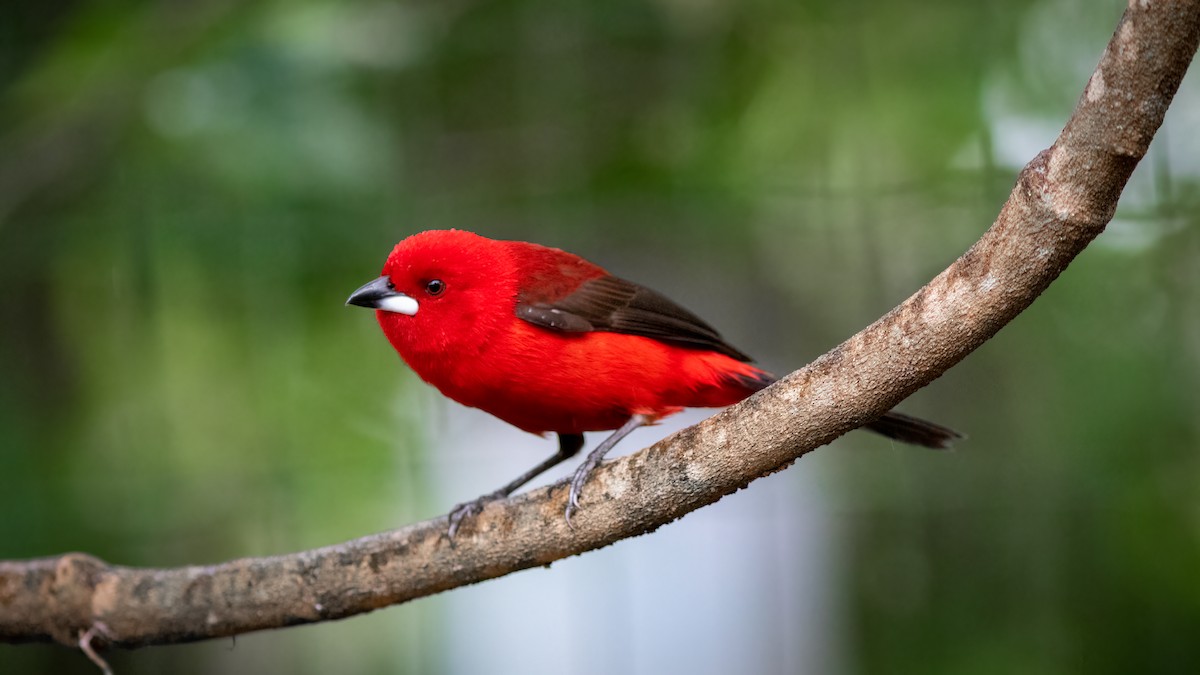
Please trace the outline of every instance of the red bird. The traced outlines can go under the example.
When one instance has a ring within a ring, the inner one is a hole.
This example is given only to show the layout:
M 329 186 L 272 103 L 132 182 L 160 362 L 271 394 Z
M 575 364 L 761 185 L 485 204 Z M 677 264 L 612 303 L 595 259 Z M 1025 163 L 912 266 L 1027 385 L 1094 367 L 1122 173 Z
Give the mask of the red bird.
M 479 512 L 487 501 L 506 497 L 534 477 L 576 454 L 583 447 L 585 431 L 616 430 L 587 456 L 573 477 L 566 512 L 568 524 L 589 474 L 616 443 L 633 430 L 690 407 L 719 407 L 738 402 L 775 381 L 774 376 L 749 364 L 750 357 L 728 344 L 703 320 L 656 291 L 612 275 L 587 260 L 562 250 L 525 242 L 491 240 L 464 230 L 426 231 L 399 241 L 385 263 L 382 276 L 357 289 L 346 303 L 376 309 L 377 318 L 391 345 L 418 375 L 454 401 L 483 410 L 523 430 L 540 435 L 553 432 L 559 436 L 558 452 L 496 491 L 455 507 L 449 516 L 451 538 L 464 518 Z M 900 441 L 943 449 L 960 436 L 948 428 L 890 411 L 864 427 Z

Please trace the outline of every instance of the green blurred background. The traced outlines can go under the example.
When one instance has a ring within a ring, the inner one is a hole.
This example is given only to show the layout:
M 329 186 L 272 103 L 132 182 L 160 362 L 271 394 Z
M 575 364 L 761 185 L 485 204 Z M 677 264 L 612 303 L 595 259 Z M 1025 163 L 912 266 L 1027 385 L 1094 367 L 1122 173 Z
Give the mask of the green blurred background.
M 120 564 L 166 566 L 297 551 L 428 518 L 505 481 L 550 452 L 552 445 L 440 400 L 395 358 L 368 312 L 342 306 L 350 291 L 375 276 L 393 242 L 420 229 L 454 227 L 564 247 L 676 297 L 777 373 L 797 368 L 889 309 L 955 258 L 991 223 L 1020 166 L 1053 141 L 1126 4 L 1117 0 L 862 1 L 704 0 L 157 2 L 5 3 L 0 41 L 0 559 L 83 550 Z M 1200 673 L 1200 85 L 1189 77 L 1110 227 L 1035 305 L 965 362 L 902 406 L 969 433 L 959 453 L 924 453 L 858 433 L 656 534 L 540 569 L 345 621 L 200 644 L 112 653 L 117 673 L 740 672 L 869 673 Z M 80 654 L 52 645 L 0 646 L 0 673 L 96 673 Z

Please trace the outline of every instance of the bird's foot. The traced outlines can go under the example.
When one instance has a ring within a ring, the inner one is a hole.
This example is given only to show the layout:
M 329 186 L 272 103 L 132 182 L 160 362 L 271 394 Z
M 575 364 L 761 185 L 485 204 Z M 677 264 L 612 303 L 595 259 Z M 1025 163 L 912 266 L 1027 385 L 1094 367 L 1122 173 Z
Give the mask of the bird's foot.
M 580 465 L 572 478 L 565 513 L 566 524 L 573 529 L 571 522 L 571 517 L 580 507 L 579 499 L 584 485 L 603 457 L 589 455 L 585 462 Z
M 449 527 L 447 533 L 449 539 L 453 540 L 460 526 L 464 520 L 479 514 L 487 503 L 503 499 L 509 495 L 503 489 L 486 494 L 474 500 L 456 505 L 450 511 L 448 515 Z

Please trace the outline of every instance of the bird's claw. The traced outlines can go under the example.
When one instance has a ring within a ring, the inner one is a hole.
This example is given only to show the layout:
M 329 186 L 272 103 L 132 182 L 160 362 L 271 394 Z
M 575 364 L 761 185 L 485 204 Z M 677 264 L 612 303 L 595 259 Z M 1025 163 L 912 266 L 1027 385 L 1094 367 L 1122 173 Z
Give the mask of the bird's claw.
M 448 539 L 453 540 L 460 526 L 464 520 L 479 514 L 487 503 L 501 499 L 508 495 L 499 491 L 484 495 L 474 500 L 458 504 L 451 509 L 448 515 L 449 526 L 447 532 Z
M 580 498 L 583 486 L 598 463 L 599 462 L 585 461 L 577 470 L 574 475 L 571 482 L 567 503 L 565 510 L 565 519 L 568 526 L 574 529 L 571 520 L 572 514 L 580 508 Z

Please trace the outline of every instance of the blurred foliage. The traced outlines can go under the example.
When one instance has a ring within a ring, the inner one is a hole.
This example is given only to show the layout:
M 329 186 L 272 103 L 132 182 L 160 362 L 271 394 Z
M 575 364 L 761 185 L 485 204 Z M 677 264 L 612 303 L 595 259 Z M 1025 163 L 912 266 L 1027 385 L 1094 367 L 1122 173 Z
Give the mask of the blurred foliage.
M 373 275 L 393 241 L 423 228 L 457 227 L 566 247 L 680 298 L 777 371 L 799 366 L 899 301 L 963 250 L 992 219 L 1020 165 L 1052 140 L 1100 53 L 1124 3 L 1066 0 L 886 2 L 462 1 L 122 2 L 22 3 L 0 22 L 0 460 L 0 558 L 23 558 L 81 549 L 118 563 L 163 566 L 290 551 L 349 538 L 443 512 L 449 504 L 428 492 L 430 395 L 393 358 L 371 321 L 341 306 L 348 292 Z M 848 670 L 885 673 L 1193 672 L 1200 661 L 1200 428 L 1200 206 L 1195 128 L 1200 92 L 1188 82 L 1112 227 L 1028 313 L 908 406 L 969 431 L 972 440 L 954 457 L 895 450 L 869 438 L 839 457 L 829 496 L 849 532 L 844 617 Z M 242 647 L 212 644 L 114 654 L 120 672 L 437 672 L 454 631 L 436 627 L 436 600 L 368 618 L 289 631 Z M 0 646 L 0 672 L 92 672 L 78 654 L 47 646 Z

